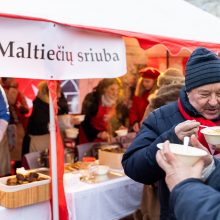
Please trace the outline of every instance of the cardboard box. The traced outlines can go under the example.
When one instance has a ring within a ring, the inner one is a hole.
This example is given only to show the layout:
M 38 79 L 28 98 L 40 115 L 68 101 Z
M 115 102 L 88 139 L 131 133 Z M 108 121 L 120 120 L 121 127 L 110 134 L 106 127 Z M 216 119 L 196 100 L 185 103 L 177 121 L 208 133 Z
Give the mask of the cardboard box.
M 29 205 L 45 201 L 50 199 L 50 177 L 42 174 L 38 174 L 43 177 L 47 177 L 49 179 L 38 181 L 37 181 L 25 184 L 12 186 L 6 185 L 7 181 L 8 178 L 12 177 L 12 176 L 0 178 L 0 205 L 7 208 L 15 208 Z
M 121 169 L 119 170 L 123 169 L 121 162 L 122 158 L 122 157 L 124 153 L 118 153 L 105 151 L 100 149 L 98 152 L 99 164 L 102 165 L 106 165 L 113 169 Z

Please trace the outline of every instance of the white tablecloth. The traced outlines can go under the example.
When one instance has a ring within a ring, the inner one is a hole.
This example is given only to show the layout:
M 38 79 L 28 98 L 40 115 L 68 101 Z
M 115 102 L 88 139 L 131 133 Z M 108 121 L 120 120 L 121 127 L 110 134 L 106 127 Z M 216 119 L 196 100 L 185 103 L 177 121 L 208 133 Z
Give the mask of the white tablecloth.
M 66 195 L 69 212 L 69 220 L 109 220 L 118 219 L 127 216 L 140 206 L 141 198 L 143 189 L 143 185 L 136 182 L 125 176 L 119 178 L 96 184 L 89 184 L 81 183 L 76 187 L 66 188 Z
M 12 209 L 8 209 L 1 206 L 0 207 L 0 220 L 51 220 L 50 202 L 48 201 L 46 202 L 44 202 L 28 206 Z
M 118 219 L 127 215 L 133 212 L 140 204 L 143 189 L 143 185 L 135 182 L 126 176 L 121 177 L 104 182 L 95 184 L 91 184 L 81 183 L 74 186 L 70 188 L 65 189 L 66 193 L 67 205 L 68 203 L 69 219 L 72 220 L 109 220 Z M 51 215 L 50 202 L 49 201 L 15 209 L 7 209 L 0 206 L 0 220 L 6 219 L 7 220 L 51 220 Z

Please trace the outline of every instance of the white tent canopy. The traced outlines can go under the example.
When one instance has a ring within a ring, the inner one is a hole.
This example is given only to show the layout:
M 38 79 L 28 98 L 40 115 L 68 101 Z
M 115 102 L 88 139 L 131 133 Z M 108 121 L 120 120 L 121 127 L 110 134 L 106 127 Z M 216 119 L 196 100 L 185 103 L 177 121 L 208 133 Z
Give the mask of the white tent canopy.
M 61 0 L 40 0 L 36 1 L 22 0 L 18 1 L 9 0 L 0 2 L 0 12 L 5 13 L 40 18 L 46 19 L 65 24 L 76 25 L 80 25 L 88 27 L 102 28 L 128 31 L 176 38 L 180 38 L 190 40 L 219 43 L 219 34 L 220 32 L 218 26 L 220 22 L 217 18 L 205 12 L 182 0 L 139 0 L 135 1 L 131 0 L 123 0 L 119 1 L 115 0 L 110 1 L 94 0 L 90 1 L 86 0 L 77 1 L 71 0 L 59 1 Z
M 3 76 L 16 76 L 22 78 L 59 79 L 69 79 L 113 77 L 121 76 L 126 73 L 126 67 L 125 50 L 121 36 L 133 37 L 137 39 L 141 47 L 145 49 L 149 48 L 157 44 L 162 44 L 169 50 L 170 54 L 177 54 L 184 48 L 190 51 L 199 46 L 205 46 L 216 51 L 220 50 L 220 20 L 212 15 L 209 14 L 182 0 L 139 0 L 135 1 L 131 0 L 111 1 L 94 0 L 92 1 L 82 0 L 78 1 L 70 0 L 63 1 L 57 0 L 40 0 L 36 1 L 22 0 L 18 1 L 9 0 L 5 1 L 0 1 L 0 59 L 2 62 L 0 73 Z
M 83 27 L 87 29 L 91 28 L 96 30 L 116 33 L 141 39 L 148 39 L 148 45 L 151 43 L 162 43 L 166 44 L 167 38 L 178 39 L 196 42 L 185 42 L 181 41 L 183 45 L 191 49 L 196 46 L 198 42 L 202 42 L 219 44 L 220 28 L 220 20 L 214 16 L 209 14 L 182 0 L 139 0 L 135 1 L 131 0 L 123 0 L 119 1 L 115 0 L 109 1 L 95 0 L 91 1 L 83 0 L 78 1 L 70 0 L 63 1 L 57 0 L 40 0 L 36 1 L 22 0 L 18 1 L 8 0 L 0 2 L 0 13 L 3 14 L 26 16 L 30 18 L 44 19 L 52 21 L 77 27 Z M 214 49 L 218 46 L 209 45 Z M 164 43 L 159 41 L 164 39 Z M 142 46 L 147 47 L 147 45 Z

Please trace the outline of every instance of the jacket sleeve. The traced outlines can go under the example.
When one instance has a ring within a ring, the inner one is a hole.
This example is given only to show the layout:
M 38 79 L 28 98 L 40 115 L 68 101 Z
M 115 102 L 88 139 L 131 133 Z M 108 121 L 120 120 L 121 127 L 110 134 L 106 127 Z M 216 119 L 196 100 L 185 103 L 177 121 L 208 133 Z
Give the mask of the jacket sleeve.
M 128 176 L 138 182 L 146 184 L 151 184 L 155 182 L 164 177 L 164 172 L 158 165 L 156 161 L 157 144 L 166 141 L 164 140 L 169 140 L 172 142 L 178 143 L 179 141 L 175 134 L 174 130 L 174 126 L 169 129 L 166 129 L 162 134 L 159 130 L 160 123 L 158 123 L 158 117 L 155 116 L 156 112 L 151 112 L 148 117 L 143 123 L 140 131 L 135 138 L 123 156 L 122 160 L 122 164 L 125 172 Z
M 170 198 L 170 203 L 171 207 L 174 211 L 175 215 L 178 220 L 183 220 L 188 219 L 199 220 L 210 219 L 208 220 L 220 219 L 220 192 L 205 184 L 200 180 L 191 178 L 181 182 L 176 186 L 175 186 L 171 193 Z
M 218 158 L 214 158 L 215 163 L 215 167 L 214 171 L 210 174 L 208 178 L 207 178 L 205 183 L 208 185 L 209 185 L 216 190 L 220 192 L 220 171 L 219 173 L 220 169 L 220 159 Z

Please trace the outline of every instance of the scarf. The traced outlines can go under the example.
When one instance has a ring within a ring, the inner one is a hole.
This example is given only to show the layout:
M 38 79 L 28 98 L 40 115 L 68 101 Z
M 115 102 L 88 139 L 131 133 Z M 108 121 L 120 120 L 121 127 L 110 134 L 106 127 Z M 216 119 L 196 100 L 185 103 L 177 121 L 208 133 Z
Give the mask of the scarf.
M 116 100 L 112 99 L 108 96 L 106 95 L 102 95 L 101 97 L 101 101 L 102 105 L 107 107 L 111 107 L 116 104 Z
M 202 125 L 204 125 L 210 127 L 218 125 L 220 122 L 220 121 L 216 121 L 216 122 L 209 120 L 206 119 L 200 115 L 199 114 L 191 105 L 188 100 L 188 98 L 185 93 L 184 94 L 182 89 L 180 97 L 178 100 L 178 108 L 182 116 L 187 120 L 194 120 L 198 122 Z M 201 132 L 202 127 L 199 127 L 198 135 L 198 139 L 202 145 L 206 147 L 209 151 L 212 155 L 213 154 L 210 148 L 210 147 L 206 141 L 203 134 Z M 189 115 L 190 111 L 191 111 L 193 116 Z M 214 152 L 215 155 L 219 153 L 220 152 Z M 185 106 L 182 104 L 186 104 Z

